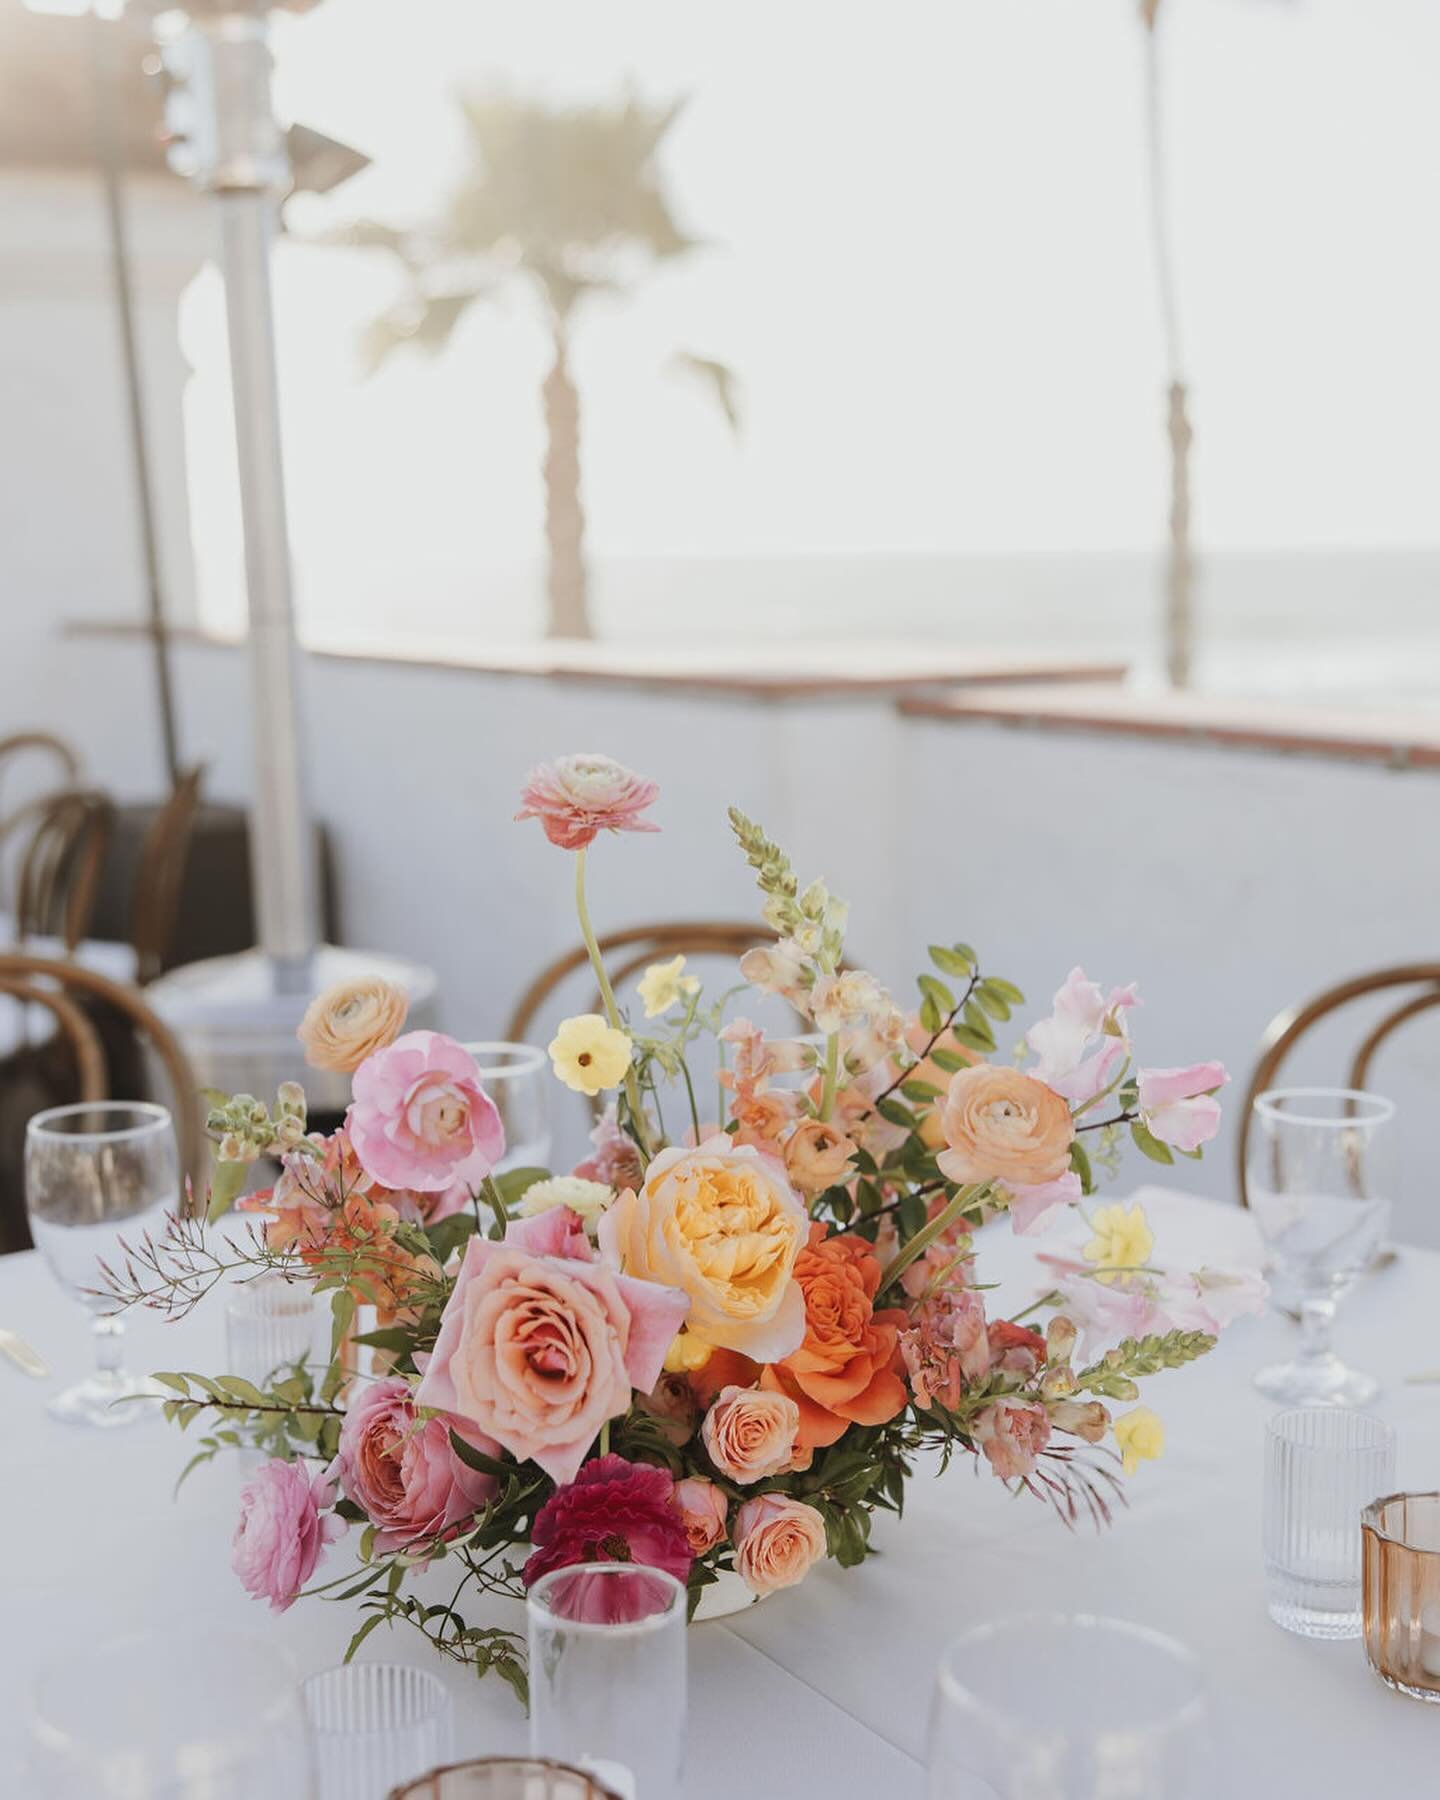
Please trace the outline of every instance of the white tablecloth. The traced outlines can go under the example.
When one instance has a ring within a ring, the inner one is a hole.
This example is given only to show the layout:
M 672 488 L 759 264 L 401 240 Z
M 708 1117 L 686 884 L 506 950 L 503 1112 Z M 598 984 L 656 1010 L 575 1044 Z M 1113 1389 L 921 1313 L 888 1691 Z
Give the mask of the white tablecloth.
M 1130 1483 L 1131 1505 L 1107 1534 L 1068 1533 L 1041 1504 L 1014 1499 L 960 1458 L 945 1477 L 917 1476 L 903 1521 L 882 1520 L 875 1535 L 883 1554 L 848 1572 L 830 1566 L 740 1617 L 691 1630 L 689 1797 L 823 1795 L 829 1800 L 913 1800 L 923 1792 L 924 1732 L 932 1672 L 946 1639 L 973 1622 L 1008 1612 L 1048 1609 L 1099 1611 L 1156 1626 L 1188 1643 L 1203 1663 L 1227 1760 L 1229 1800 L 1351 1800 L 1370 1792 L 1427 1795 L 1440 1786 L 1440 1712 L 1389 1692 L 1368 1672 L 1359 1643 L 1306 1641 L 1277 1629 L 1265 1615 L 1258 1547 L 1262 1429 L 1267 1407 L 1249 1385 L 1250 1371 L 1292 1345 L 1294 1326 L 1274 1317 L 1239 1322 L 1204 1363 L 1147 1382 L 1144 1397 L 1166 1420 L 1169 1449 Z M 190 1446 L 160 1421 L 107 1435 L 52 1424 L 42 1406 L 48 1387 L 0 1365 L 0 1752 L 21 1739 L 25 1682 L 38 1665 L 62 1658 L 79 1637 L 196 1621 L 275 1634 L 307 1672 L 339 1660 L 355 1621 L 350 1606 L 311 1599 L 275 1619 L 244 1595 L 227 1566 L 238 1476 L 230 1464 L 201 1468 L 175 1500 L 170 1488 Z M 1403 1377 L 1440 1367 L 1440 1254 L 1409 1251 L 1352 1295 L 1341 1313 L 1341 1349 L 1386 1380 L 1378 1409 L 1399 1426 L 1401 1484 L 1440 1486 L 1440 1386 L 1406 1384 Z M 82 1372 L 88 1352 L 85 1319 L 60 1295 L 34 1253 L 0 1261 L 0 1321 L 34 1343 L 63 1382 Z M 1167 1261 L 1257 1258 L 1250 1218 L 1232 1207 L 1154 1192 L 1145 1196 Z M 133 1366 L 221 1370 L 224 1308 L 215 1296 L 183 1325 L 141 1317 L 131 1331 Z M 504 1685 L 445 1670 L 456 1690 L 462 1752 L 475 1754 L 522 1747 L 526 1724 Z M 1036 1290 L 1027 1247 L 1002 1224 L 985 1232 L 986 1280 L 1005 1273 L 1004 1311 L 1017 1310 Z M 409 1627 L 371 1635 L 360 1654 L 380 1660 L 426 1660 Z M 340 1572 L 344 1543 L 332 1550 L 329 1571 Z

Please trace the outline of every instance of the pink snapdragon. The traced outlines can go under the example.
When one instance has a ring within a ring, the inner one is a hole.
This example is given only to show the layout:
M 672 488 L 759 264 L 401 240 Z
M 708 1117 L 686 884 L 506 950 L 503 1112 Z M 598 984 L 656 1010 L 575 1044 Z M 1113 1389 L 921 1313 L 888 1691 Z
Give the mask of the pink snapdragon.
M 448 1193 L 459 1187 L 476 1188 L 504 1153 L 504 1133 L 497 1108 L 484 1091 L 476 1060 L 456 1040 L 430 1030 L 409 1032 L 366 1060 L 354 1074 L 352 1103 L 346 1117 L 346 1130 L 360 1164 L 375 1180 L 392 1189 Z
M 658 785 L 601 754 L 583 753 L 560 758 L 531 770 L 521 794 L 522 806 L 515 819 L 539 818 L 548 841 L 564 849 L 579 850 L 589 846 L 600 830 L 654 832 L 660 827 L 639 817 L 658 797 Z
M 1051 1435 L 1050 1419 L 1044 1407 L 1011 1399 L 1000 1399 L 985 1409 L 974 1422 L 973 1437 L 1001 1480 L 1021 1479 L 1032 1472 Z
M 290 1606 L 313 1575 L 327 1544 L 343 1533 L 346 1525 L 329 1508 L 336 1492 L 330 1471 L 310 1473 L 303 1462 L 273 1459 L 261 1465 L 241 1492 L 241 1507 L 232 1544 L 231 1566 L 251 1596 L 268 1600 L 273 1611 L 282 1612 Z
M 1138 1106 L 1143 1123 L 1154 1138 L 1184 1152 L 1192 1152 L 1215 1137 L 1220 1125 L 1221 1108 L 1213 1093 L 1230 1080 L 1222 1063 L 1212 1061 L 1183 1068 L 1141 1070 L 1138 1077 Z

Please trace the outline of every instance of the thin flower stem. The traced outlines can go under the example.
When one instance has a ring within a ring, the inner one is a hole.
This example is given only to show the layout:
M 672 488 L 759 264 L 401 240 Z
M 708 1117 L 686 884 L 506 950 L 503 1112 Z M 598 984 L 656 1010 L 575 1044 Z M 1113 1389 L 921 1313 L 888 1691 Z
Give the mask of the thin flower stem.
M 681 1054 L 679 1064 L 685 1084 L 696 1144 L 700 1142 L 701 1130 L 697 1102 L 686 1058 Z
M 834 1104 L 838 1077 L 839 1049 L 839 1034 L 833 1031 L 827 1037 L 821 1096 L 817 1116 L 822 1121 L 828 1121 Z
M 615 998 L 589 915 L 585 887 L 586 849 L 582 847 L 576 851 L 575 903 L 582 935 L 610 1025 L 615 1030 L 624 1030 Z M 627 1067 L 624 1079 L 624 1089 L 630 1112 L 632 1130 L 643 1155 L 648 1159 L 651 1151 L 646 1138 L 638 1085 L 633 1066 Z
M 947 1230 L 952 1223 L 989 1192 L 991 1183 L 981 1182 L 959 1190 L 946 1207 L 905 1245 L 890 1265 L 876 1297 L 880 1297 L 898 1280 L 899 1276 Z
M 1044 1306 L 1051 1304 L 1063 1304 L 1064 1296 L 1058 1289 L 1052 1289 L 1019 1312 L 1011 1315 L 1009 1323 L 1018 1323 Z
M 1131 1122 L 1139 1115 L 1135 1112 L 1127 1110 L 1108 1119 L 1077 1125 L 1076 1132 L 1099 1130 L 1112 1126 L 1122 1125 Z

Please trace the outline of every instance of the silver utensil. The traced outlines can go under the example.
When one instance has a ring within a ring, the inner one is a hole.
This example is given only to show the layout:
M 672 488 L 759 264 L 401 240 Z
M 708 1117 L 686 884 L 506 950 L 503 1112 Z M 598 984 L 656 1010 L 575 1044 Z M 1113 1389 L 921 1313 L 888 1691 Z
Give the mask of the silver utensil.
M 25 1373 L 36 1378 L 46 1378 L 49 1373 L 48 1367 L 36 1351 L 15 1333 L 5 1328 L 0 1328 L 0 1351 Z

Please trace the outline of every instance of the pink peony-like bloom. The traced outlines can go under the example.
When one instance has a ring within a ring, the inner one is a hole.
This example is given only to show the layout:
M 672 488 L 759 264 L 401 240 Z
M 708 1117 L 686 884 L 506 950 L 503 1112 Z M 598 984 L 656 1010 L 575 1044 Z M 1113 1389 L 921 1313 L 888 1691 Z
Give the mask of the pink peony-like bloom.
M 394 1378 L 372 1384 L 348 1406 L 341 1429 L 336 1470 L 347 1497 L 365 1511 L 377 1529 L 376 1548 L 386 1553 L 442 1536 L 453 1526 L 474 1514 L 496 1491 L 496 1478 L 471 1468 L 455 1453 L 450 1442 L 450 1429 L 487 1455 L 498 1456 L 500 1447 L 458 1418 L 419 1417 L 410 1387 L 404 1380 Z
M 1213 1061 L 1176 1069 L 1141 1070 L 1138 1077 L 1138 1106 L 1144 1124 L 1155 1138 L 1184 1152 L 1192 1152 L 1217 1135 L 1222 1111 L 1212 1092 L 1230 1081 L 1223 1064 Z
M 261 1465 L 241 1492 L 240 1512 L 232 1543 L 231 1566 L 251 1596 L 268 1600 L 273 1611 L 282 1612 L 290 1606 L 314 1573 L 326 1545 L 343 1533 L 345 1524 L 327 1509 L 334 1499 L 334 1480 L 328 1470 L 310 1474 L 303 1463 L 273 1459 Z
M 762 1596 L 800 1582 L 817 1560 L 825 1555 L 827 1544 L 824 1520 L 815 1508 L 780 1492 L 769 1492 L 744 1503 L 737 1513 L 733 1532 L 736 1569 L 753 1592 Z
M 1051 1434 L 1050 1419 L 1044 1407 L 1001 1398 L 985 1409 L 975 1421 L 971 1432 L 998 1476 L 1006 1480 L 1023 1478 L 1032 1471 Z
M 539 818 L 548 841 L 564 849 L 579 850 L 589 845 L 600 830 L 654 832 L 660 828 L 638 816 L 658 797 L 658 784 L 641 777 L 604 755 L 582 752 L 533 768 L 521 793 L 522 807 L 515 819 Z
M 555 1482 L 570 1482 L 604 1422 L 629 1410 L 633 1389 L 649 1394 L 661 1374 L 665 1353 L 687 1315 L 686 1296 L 659 1283 L 619 1274 L 596 1260 L 581 1223 L 568 1208 L 551 1208 L 529 1219 L 512 1221 L 502 1243 L 471 1237 L 416 1397 L 419 1404 L 459 1415 L 522 1460 L 534 1460 Z
M 647 1464 L 631 1463 L 619 1455 L 609 1454 L 584 1464 L 572 1482 L 559 1487 L 536 1515 L 532 1532 L 534 1550 L 524 1566 L 523 1578 L 527 1587 L 551 1571 L 579 1563 L 608 1561 L 640 1564 L 665 1571 L 683 1584 L 687 1579 L 693 1559 L 684 1524 L 673 1503 L 673 1484 L 667 1472 Z M 606 1583 L 597 1592 L 611 1594 L 607 1609 L 612 1618 L 619 1584 Z M 593 1610 L 585 1608 L 572 1616 L 594 1617 Z
M 687 1477 L 675 1485 L 672 1501 L 680 1516 L 690 1550 L 696 1556 L 702 1555 L 726 1538 L 728 1503 L 725 1493 L 714 1483 L 702 1477 Z
M 504 1152 L 504 1134 L 497 1108 L 485 1093 L 475 1059 L 454 1039 L 426 1029 L 408 1033 L 366 1060 L 354 1074 L 352 1104 L 346 1116 L 346 1130 L 360 1164 L 377 1181 L 392 1189 L 449 1193 L 462 1184 L 474 1189 L 491 1171 Z

